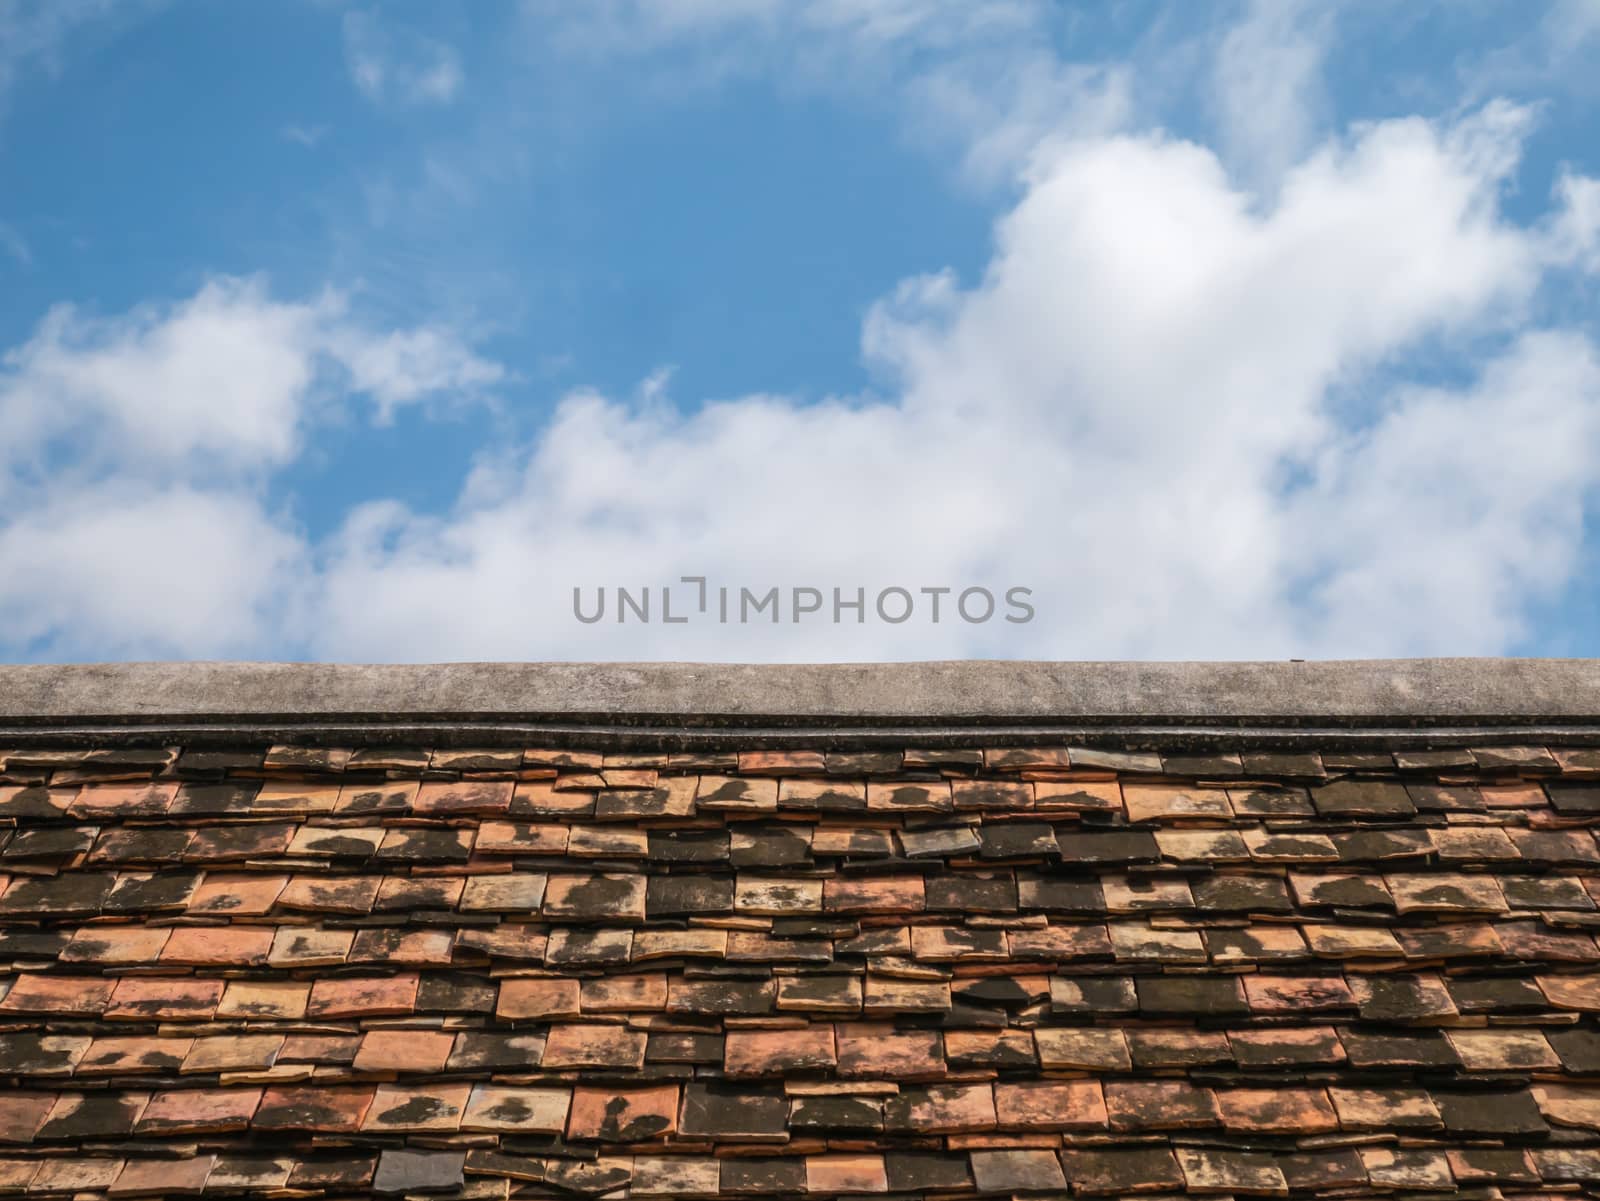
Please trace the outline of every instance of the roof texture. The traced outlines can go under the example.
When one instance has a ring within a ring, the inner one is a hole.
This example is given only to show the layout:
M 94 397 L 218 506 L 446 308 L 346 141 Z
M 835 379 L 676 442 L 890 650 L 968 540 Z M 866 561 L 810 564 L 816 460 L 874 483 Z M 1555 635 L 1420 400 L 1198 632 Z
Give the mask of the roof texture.
M 0 772 L 0 1194 L 81 1196 L 792 1197 L 1226 1196 L 1343 1197 L 1443 1194 L 1483 1198 L 1600 1195 L 1600 737 L 1570 717 L 1596 708 L 1569 698 L 1556 736 L 1481 721 L 1469 731 L 1418 733 L 1411 713 L 1386 730 L 1291 745 L 1217 726 L 1203 745 L 1112 730 L 1088 739 L 1009 741 L 991 728 L 923 728 L 929 739 L 827 746 L 827 707 L 808 715 L 810 746 L 785 748 L 723 724 L 720 745 L 674 751 L 592 731 L 535 746 L 512 724 L 480 744 L 395 745 L 395 720 L 365 720 L 275 743 L 239 718 L 175 739 L 176 723 L 67 728 L 116 705 L 20 708 L 12 691 Z

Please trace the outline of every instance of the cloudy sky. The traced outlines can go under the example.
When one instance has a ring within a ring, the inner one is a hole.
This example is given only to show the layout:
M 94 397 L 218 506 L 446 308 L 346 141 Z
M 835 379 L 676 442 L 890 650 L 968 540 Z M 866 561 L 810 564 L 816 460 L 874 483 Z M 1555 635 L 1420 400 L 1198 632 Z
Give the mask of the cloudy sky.
M 1077 4 L 1055 0 L 492 0 L 477 4 L 112 0 L 0 0 L 0 656 L 20 660 L 152 658 L 477 659 L 1267 658 L 1435 654 L 1600 655 L 1600 78 L 1600 0 Z M 969 588 L 999 600 L 990 621 L 964 619 L 954 601 Z M 615 607 L 618 586 L 653 598 L 649 622 Z M 777 605 L 741 621 L 738 597 L 777 588 Z M 1005 621 L 1011 588 L 1026 588 L 1032 621 Z

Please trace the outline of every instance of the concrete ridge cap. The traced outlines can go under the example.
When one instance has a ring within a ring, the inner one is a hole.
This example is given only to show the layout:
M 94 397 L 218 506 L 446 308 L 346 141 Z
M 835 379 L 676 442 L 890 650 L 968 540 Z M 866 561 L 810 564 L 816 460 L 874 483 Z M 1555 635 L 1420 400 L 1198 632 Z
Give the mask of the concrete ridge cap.
M 1011 721 L 1118 720 L 1407 722 L 1600 719 L 1600 659 L 1441 658 L 1437 659 L 1174 662 L 993 660 L 815 664 L 564 662 L 525 663 L 345 664 L 204 661 L 0 666 L 0 722 L 16 725 L 96 719 L 136 722 L 178 719 L 484 718 L 727 719 L 933 721 L 981 725 Z

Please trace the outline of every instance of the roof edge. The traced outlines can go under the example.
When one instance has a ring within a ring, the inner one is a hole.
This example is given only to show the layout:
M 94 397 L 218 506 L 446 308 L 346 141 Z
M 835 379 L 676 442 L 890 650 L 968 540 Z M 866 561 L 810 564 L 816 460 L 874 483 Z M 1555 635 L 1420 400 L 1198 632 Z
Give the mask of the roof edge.
M 0 726 L 91 723 L 460 720 L 488 722 L 596 722 L 622 725 L 679 720 L 704 725 L 851 723 L 990 725 L 1073 722 L 1183 722 L 1203 725 L 1332 723 L 1338 725 L 1600 723 L 1600 659 L 1443 658 L 1266 662 L 1134 662 L 952 661 L 789 665 L 682 663 L 466 663 L 382 665 L 243 662 L 239 661 L 0 666 Z

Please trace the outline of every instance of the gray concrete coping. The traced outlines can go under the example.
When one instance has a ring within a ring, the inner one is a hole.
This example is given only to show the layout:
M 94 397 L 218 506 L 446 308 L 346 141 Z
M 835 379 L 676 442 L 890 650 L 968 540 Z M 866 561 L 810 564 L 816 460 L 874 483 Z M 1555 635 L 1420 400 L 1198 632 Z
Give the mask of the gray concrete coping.
M 0 723 L 17 724 L 90 721 L 420 719 L 641 721 L 667 719 L 1001 723 L 1084 720 L 1297 721 L 1473 722 L 1493 719 L 1561 722 L 1600 718 L 1600 660 L 1456 658 L 1433 659 L 1261 662 L 1104 662 L 960 661 L 872 664 L 770 665 L 682 663 L 469 663 L 390 665 L 194 662 L 0 666 Z

